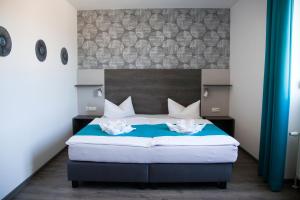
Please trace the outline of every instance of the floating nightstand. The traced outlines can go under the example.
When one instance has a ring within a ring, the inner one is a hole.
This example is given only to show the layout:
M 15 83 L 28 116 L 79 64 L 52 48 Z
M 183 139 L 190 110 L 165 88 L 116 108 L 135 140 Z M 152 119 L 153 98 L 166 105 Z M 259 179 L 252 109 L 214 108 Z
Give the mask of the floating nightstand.
M 99 118 L 103 116 L 101 115 L 79 115 L 75 116 L 72 120 L 73 130 L 73 135 L 74 135 L 84 127 L 90 123 L 90 122 L 96 118 Z
M 202 117 L 210 121 L 225 132 L 231 136 L 234 137 L 235 121 L 232 117 L 228 116 L 204 116 Z

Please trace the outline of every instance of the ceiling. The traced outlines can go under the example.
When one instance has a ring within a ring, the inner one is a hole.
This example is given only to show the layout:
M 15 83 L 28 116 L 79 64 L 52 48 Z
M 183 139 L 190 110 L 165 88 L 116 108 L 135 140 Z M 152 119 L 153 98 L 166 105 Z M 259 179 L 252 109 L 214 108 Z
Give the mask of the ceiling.
M 107 9 L 125 9 L 146 8 L 229 8 L 233 6 L 238 0 L 68 0 L 73 6 L 79 10 L 84 10 Z

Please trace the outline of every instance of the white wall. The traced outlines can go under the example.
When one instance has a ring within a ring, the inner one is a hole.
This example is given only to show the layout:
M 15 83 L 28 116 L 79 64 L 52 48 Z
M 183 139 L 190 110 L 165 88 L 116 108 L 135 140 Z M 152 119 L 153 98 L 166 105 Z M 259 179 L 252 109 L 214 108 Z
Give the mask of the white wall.
M 153 8 L 229 8 L 238 0 L 180 0 L 126 0 L 69 0 L 74 6 L 80 10 L 85 10 L 108 9 L 124 9 Z
M 292 51 L 291 82 L 290 108 L 289 123 L 289 131 L 296 131 L 300 132 L 300 59 L 299 55 L 300 49 L 300 36 L 299 38 L 300 32 L 300 0 L 294 0 L 294 7 L 293 34 L 292 39 L 293 37 Z M 286 169 L 285 178 L 294 178 L 296 169 L 297 152 L 298 144 L 298 138 L 289 136 L 288 139 L 287 150 L 286 165 Z M 300 176 L 300 168 L 299 173 Z
M 209 87 L 207 88 L 202 85 L 209 84 L 229 84 L 230 82 L 230 70 L 228 69 L 202 69 L 201 75 L 202 87 L 201 91 L 202 95 L 201 100 L 201 116 L 228 116 L 229 114 L 229 87 Z M 213 109 L 218 107 L 219 111 L 214 113 Z M 204 97 L 204 94 L 206 90 L 208 93 L 207 97 Z
M 10 56 L 0 58 L 0 124 L 0 200 L 4 197 L 64 147 L 64 143 L 71 133 L 71 119 L 77 112 L 77 105 L 76 90 L 73 86 L 76 82 L 77 56 L 77 12 L 66 0 L 0 0 L 0 26 L 4 26 L 11 34 L 13 46 Z M 44 39 L 48 49 L 47 59 L 42 63 L 37 60 L 35 54 L 35 43 L 39 38 Z M 60 50 L 64 45 L 69 51 L 69 62 L 67 66 L 63 66 L 60 61 Z
M 231 8 L 231 17 L 230 64 L 231 69 L 230 74 L 230 81 L 233 86 L 230 95 L 230 114 L 236 121 L 236 127 L 235 132 L 237 140 L 240 142 L 242 147 L 256 158 L 258 158 L 259 152 L 260 130 L 260 126 L 262 102 L 263 80 L 264 68 L 265 44 L 266 18 L 266 0 L 240 0 Z
M 97 91 L 100 87 L 78 87 L 77 89 L 78 105 L 78 113 L 82 115 L 103 115 L 104 111 L 104 109 L 105 87 L 101 87 L 102 91 L 102 96 L 98 97 Z M 96 84 L 104 85 L 105 83 L 104 74 L 105 76 L 104 69 L 78 69 L 77 74 L 77 83 L 80 84 L 87 84 L 98 85 Z M 96 109 L 95 111 L 91 111 L 87 110 L 87 107 L 95 107 Z

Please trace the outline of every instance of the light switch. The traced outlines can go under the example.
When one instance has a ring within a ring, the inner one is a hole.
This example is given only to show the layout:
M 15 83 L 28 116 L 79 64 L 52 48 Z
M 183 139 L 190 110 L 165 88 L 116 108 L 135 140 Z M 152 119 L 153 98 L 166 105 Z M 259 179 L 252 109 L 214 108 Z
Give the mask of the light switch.
M 97 107 L 93 106 L 86 106 L 86 111 L 96 111 L 97 109 Z
M 214 112 L 220 112 L 221 110 L 221 108 L 216 107 L 212 107 L 211 111 Z

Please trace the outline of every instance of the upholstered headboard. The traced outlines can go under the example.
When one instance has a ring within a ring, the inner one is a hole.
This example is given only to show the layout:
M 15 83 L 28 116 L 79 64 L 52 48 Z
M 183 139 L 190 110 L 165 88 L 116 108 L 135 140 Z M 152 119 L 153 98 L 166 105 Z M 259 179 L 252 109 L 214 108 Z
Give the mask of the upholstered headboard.
M 105 70 L 105 98 L 117 104 L 119 104 L 129 96 L 132 97 L 134 107 L 137 114 L 168 114 L 167 102 L 167 98 L 171 98 L 181 104 L 186 106 L 200 99 L 201 97 L 201 69 L 124 69 L 113 69 L 109 70 Z

